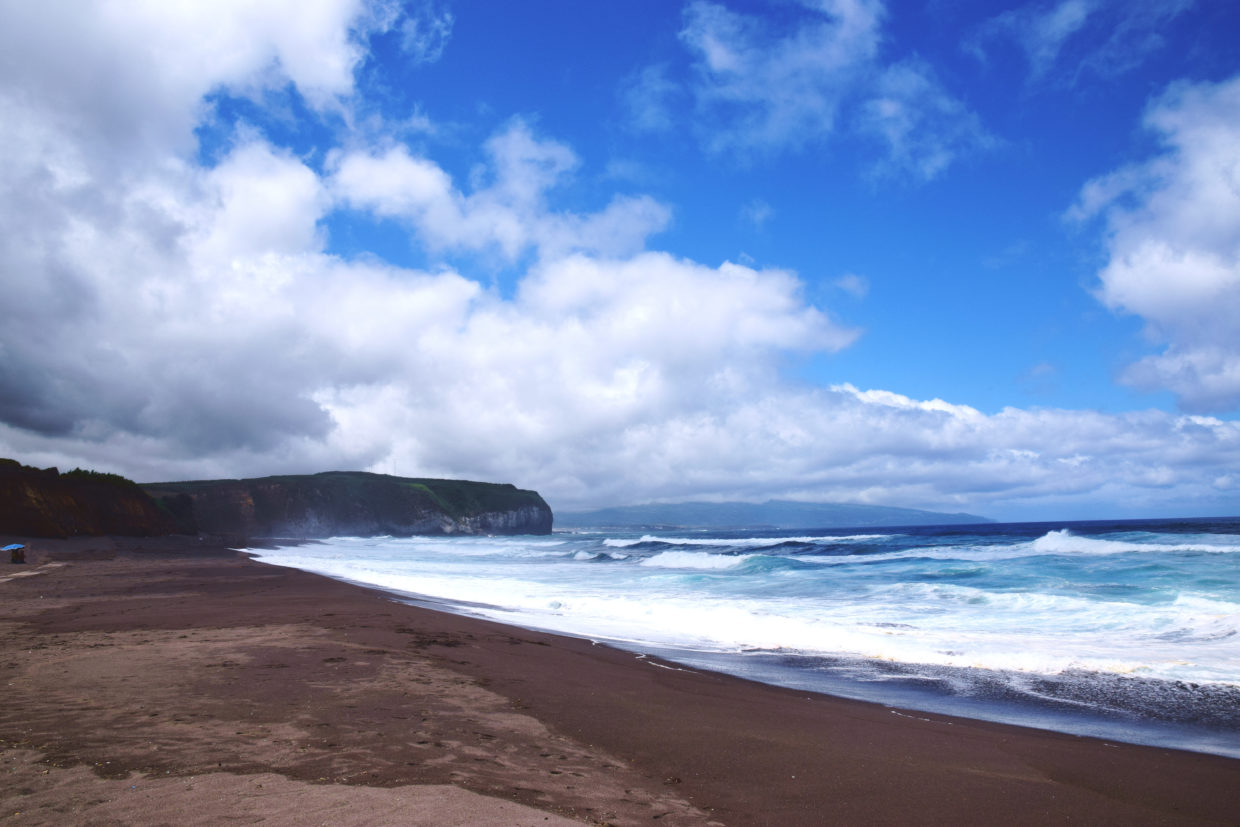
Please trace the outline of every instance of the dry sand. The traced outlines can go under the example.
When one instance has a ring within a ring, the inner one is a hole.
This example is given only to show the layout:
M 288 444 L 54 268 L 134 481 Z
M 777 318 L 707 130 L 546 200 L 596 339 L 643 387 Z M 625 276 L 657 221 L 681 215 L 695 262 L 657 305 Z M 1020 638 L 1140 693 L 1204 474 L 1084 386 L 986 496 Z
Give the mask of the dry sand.
M 563 824 L 1103 824 L 1240 824 L 1240 761 L 917 713 L 771 687 L 710 673 L 674 668 L 603 646 L 407 606 L 373 591 L 269 565 L 191 540 L 94 539 L 33 542 L 28 565 L 0 568 L 0 667 L 5 695 L 0 720 L 0 818 L 24 824 Z

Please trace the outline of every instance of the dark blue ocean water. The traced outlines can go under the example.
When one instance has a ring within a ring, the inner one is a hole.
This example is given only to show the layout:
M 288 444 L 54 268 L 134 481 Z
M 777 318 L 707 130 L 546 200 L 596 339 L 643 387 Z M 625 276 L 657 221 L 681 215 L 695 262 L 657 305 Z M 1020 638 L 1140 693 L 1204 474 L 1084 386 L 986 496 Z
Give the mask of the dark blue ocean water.
M 798 688 L 870 700 L 900 708 L 957 714 L 1110 738 L 1240 756 L 1240 519 L 1193 519 L 832 530 L 669 532 L 574 531 L 545 537 L 347 538 L 253 553 L 261 560 L 347 579 L 418 601 L 507 623 L 586 637 L 688 664 Z

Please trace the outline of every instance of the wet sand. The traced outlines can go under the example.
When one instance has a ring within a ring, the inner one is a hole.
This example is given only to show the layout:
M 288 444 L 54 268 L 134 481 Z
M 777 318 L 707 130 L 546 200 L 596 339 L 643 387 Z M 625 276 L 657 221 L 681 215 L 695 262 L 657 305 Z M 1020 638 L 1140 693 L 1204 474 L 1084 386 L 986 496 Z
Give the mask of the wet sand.
M 0 567 L 0 667 L 5 695 L 0 720 L 0 818 L 26 824 L 210 824 L 228 820 L 277 824 L 863 824 L 1240 824 L 1240 761 L 927 714 L 788 690 L 679 667 L 590 643 L 404 605 L 374 591 L 258 562 L 193 539 L 90 539 L 33 542 L 28 565 Z

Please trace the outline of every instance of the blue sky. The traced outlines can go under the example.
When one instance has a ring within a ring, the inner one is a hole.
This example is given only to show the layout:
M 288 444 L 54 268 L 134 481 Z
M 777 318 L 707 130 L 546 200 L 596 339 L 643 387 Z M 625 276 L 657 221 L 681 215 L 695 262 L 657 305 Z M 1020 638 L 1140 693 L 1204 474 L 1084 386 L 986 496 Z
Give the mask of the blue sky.
M 1240 305 L 1240 9 L 1226 2 L 1077 0 L 1019 3 L 936 1 L 522 3 L 241 0 L 208 4 L 104 3 L 0 8 L 0 53 L 0 297 L 10 321 L 0 331 L 0 453 L 35 465 L 83 465 L 150 480 L 362 468 L 399 474 L 500 479 L 539 489 L 557 509 L 666 500 L 798 498 L 965 510 L 1005 519 L 1233 514 L 1240 510 L 1240 337 L 1232 320 Z

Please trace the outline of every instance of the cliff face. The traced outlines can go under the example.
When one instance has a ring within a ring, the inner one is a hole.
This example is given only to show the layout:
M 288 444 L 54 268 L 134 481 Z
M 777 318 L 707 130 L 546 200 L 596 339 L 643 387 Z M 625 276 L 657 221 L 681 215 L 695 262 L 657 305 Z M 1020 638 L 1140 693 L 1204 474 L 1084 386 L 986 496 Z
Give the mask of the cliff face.
M 173 533 L 176 529 L 176 520 L 162 509 L 135 483 L 115 475 L 76 471 L 61 475 L 55 467 L 43 470 L 21 465 L 13 460 L 0 460 L 0 533 L 20 536 L 61 538 L 79 535 L 98 535 L 151 536 Z
M 313 475 L 250 479 L 146 484 L 142 488 L 170 513 L 189 516 L 196 532 L 256 537 L 301 537 L 450 534 L 546 534 L 552 529 L 552 512 L 539 494 L 510 485 L 466 481 L 404 478 L 359 472 L 329 472 Z

